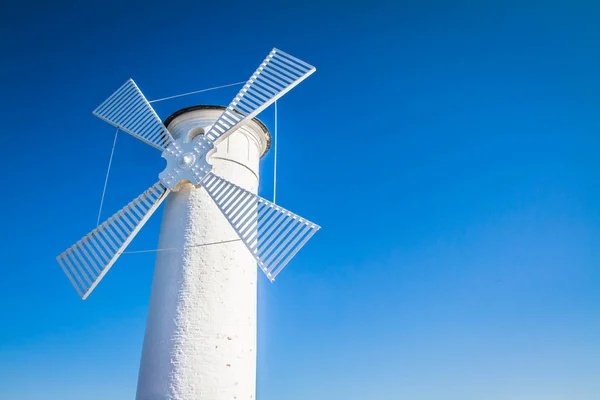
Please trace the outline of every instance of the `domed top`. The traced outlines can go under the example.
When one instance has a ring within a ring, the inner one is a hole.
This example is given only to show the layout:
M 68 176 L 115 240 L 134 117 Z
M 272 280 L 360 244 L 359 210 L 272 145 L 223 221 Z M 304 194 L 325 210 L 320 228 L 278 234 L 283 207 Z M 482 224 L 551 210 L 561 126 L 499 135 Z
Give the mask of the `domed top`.
M 216 110 L 223 111 L 227 108 L 223 106 L 207 105 L 196 105 L 181 109 L 175 112 L 165 119 L 164 124 L 169 129 L 169 125 L 178 117 L 182 115 L 193 111 L 202 110 Z M 252 122 L 256 123 L 262 130 L 265 136 L 266 145 L 262 154 L 261 153 L 261 158 L 269 151 L 271 144 L 271 137 L 270 133 L 264 123 L 256 117 L 252 119 Z

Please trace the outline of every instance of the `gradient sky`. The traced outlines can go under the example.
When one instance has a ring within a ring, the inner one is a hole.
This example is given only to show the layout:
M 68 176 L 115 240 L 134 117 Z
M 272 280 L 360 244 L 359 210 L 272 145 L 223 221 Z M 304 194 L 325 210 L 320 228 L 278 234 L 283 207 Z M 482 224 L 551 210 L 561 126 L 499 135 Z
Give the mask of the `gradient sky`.
M 274 46 L 316 65 L 317 72 L 279 101 L 278 203 L 324 226 L 272 285 L 259 276 L 258 400 L 596 400 L 600 398 L 600 77 L 600 7 L 597 2 L 556 1 L 353 1 L 243 2 L 88 2 L 29 3 L 7 0 L 0 14 L 0 108 L 4 148 L 0 163 L 6 187 L 0 200 L 3 231 L 0 285 L 0 399 L 125 400 L 134 397 L 154 260 L 154 254 L 123 255 L 88 301 L 81 302 L 54 257 L 94 227 L 114 131 L 90 112 L 127 79 L 133 77 L 149 99 L 245 80 Z M 103 215 L 110 216 L 155 181 L 164 164 L 157 151 L 122 133 L 118 139 Z M 182 107 L 198 104 L 227 104 L 239 88 L 229 88 L 156 104 L 162 119 Z M 156 249 L 161 212 L 157 213 L 128 249 Z M 261 195 L 271 199 L 273 156 L 269 153 L 262 162 Z M 272 129 L 274 109 L 268 108 L 260 117 Z

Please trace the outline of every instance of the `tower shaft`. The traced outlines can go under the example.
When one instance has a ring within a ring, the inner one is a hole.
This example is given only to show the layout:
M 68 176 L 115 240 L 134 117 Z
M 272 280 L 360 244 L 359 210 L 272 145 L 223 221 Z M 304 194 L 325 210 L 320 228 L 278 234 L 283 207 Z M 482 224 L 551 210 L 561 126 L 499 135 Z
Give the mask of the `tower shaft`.
M 205 190 L 200 190 L 188 183 L 166 200 L 159 241 L 159 249 L 178 249 L 158 252 L 152 286 L 137 389 L 136 400 L 196 400 L 255 399 L 256 365 L 256 331 L 257 271 L 256 262 Z M 217 151 L 211 159 L 214 173 L 254 193 L 258 190 L 258 166 L 260 157 L 267 147 L 267 131 L 257 121 L 251 121 L 217 146 Z M 179 114 L 167 126 L 175 139 L 196 134 L 202 127 L 205 131 L 220 115 L 221 109 L 195 109 Z

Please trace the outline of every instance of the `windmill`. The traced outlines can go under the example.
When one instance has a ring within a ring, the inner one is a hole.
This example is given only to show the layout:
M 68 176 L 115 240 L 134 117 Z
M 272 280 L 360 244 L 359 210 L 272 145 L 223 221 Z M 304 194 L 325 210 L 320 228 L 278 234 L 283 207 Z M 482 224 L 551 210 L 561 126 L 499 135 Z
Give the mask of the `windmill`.
M 262 111 L 314 72 L 315 67 L 274 48 L 227 107 L 192 107 L 176 113 L 163 123 L 132 79 L 128 81 L 92 112 L 98 117 L 160 151 L 167 164 L 156 183 L 57 257 L 58 262 L 81 298 L 87 299 L 142 227 L 167 197 L 159 241 L 159 249 L 172 249 L 157 254 L 138 382 L 137 399 L 255 399 L 256 355 L 256 263 L 271 282 L 320 227 L 313 223 L 257 195 L 258 183 L 258 158 L 266 149 L 268 131 L 255 117 Z M 199 245 L 212 241 L 217 245 L 205 247 Z

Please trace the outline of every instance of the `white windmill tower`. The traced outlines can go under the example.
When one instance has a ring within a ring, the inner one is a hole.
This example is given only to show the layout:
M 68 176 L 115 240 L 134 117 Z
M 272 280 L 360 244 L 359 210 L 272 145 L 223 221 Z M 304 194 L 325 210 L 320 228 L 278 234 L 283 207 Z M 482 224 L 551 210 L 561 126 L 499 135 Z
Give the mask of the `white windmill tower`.
M 255 116 L 315 71 L 314 67 L 277 49 L 273 49 L 228 107 L 193 107 L 182 110 L 169 118 L 166 128 L 133 80 L 129 80 L 94 111 L 95 115 L 161 151 L 168 165 L 159 175 L 159 181 L 56 258 L 81 298 L 86 299 L 144 224 L 167 197 L 159 241 L 159 249 L 171 249 L 157 254 L 137 390 L 137 400 L 255 399 L 256 359 L 256 262 L 271 281 L 320 227 L 256 195 L 258 187 L 258 161 L 267 147 L 268 133 Z M 199 246 L 211 243 L 220 243 L 213 246 Z

